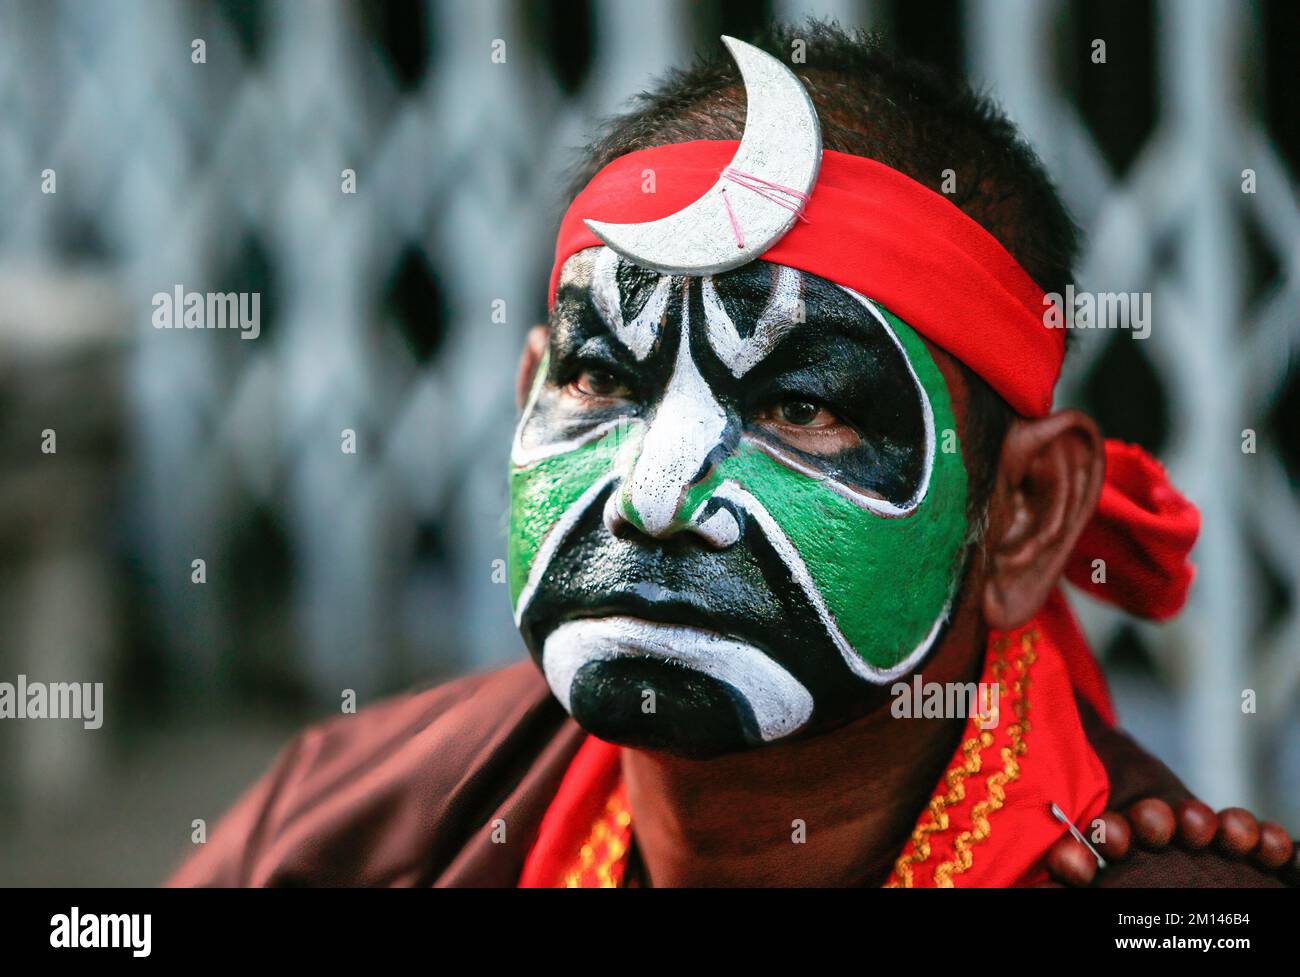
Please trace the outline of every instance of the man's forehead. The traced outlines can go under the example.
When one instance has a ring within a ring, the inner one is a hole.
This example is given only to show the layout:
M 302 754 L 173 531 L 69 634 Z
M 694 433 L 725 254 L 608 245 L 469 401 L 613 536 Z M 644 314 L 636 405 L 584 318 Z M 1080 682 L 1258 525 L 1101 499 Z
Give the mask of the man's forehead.
M 771 353 L 781 340 L 806 320 L 802 273 L 786 266 L 759 261 L 716 276 L 670 276 L 638 267 L 607 248 L 597 247 L 578 252 L 565 264 L 559 282 L 557 307 L 562 328 L 585 320 L 589 326 L 599 324 L 639 361 L 646 360 L 660 345 L 668 321 L 697 321 L 704 329 L 714 354 L 734 377 L 740 378 Z M 684 307 L 692 295 L 699 304 L 690 314 Z M 594 317 L 581 311 L 589 308 L 595 312 Z
M 607 247 L 595 246 L 578 251 L 564 262 L 558 281 L 557 289 L 591 290 L 594 286 L 607 287 L 611 278 L 626 298 L 644 289 L 653 289 L 664 281 L 699 281 L 699 277 L 671 276 L 641 267 L 620 257 Z M 764 296 L 783 269 L 788 273 L 796 273 L 795 269 L 776 263 L 756 260 L 738 269 L 706 277 L 716 284 L 721 285 L 730 293 Z M 799 279 L 824 286 L 834 286 L 831 282 L 805 272 L 797 272 Z

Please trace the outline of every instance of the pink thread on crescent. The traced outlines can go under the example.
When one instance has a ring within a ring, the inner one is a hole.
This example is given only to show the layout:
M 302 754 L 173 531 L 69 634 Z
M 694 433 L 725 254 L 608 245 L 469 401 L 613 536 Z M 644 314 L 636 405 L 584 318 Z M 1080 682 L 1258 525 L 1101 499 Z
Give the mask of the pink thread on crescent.
M 725 188 L 721 192 L 722 199 L 737 241 L 738 248 L 744 249 L 744 242 L 739 225 L 726 193 Z
M 802 212 L 809 200 L 809 195 L 797 190 L 739 170 L 733 167 L 727 167 L 722 172 L 723 177 L 792 212 L 798 219 L 807 222 Z M 777 194 L 783 194 L 798 201 L 797 205 L 791 200 L 782 198 Z

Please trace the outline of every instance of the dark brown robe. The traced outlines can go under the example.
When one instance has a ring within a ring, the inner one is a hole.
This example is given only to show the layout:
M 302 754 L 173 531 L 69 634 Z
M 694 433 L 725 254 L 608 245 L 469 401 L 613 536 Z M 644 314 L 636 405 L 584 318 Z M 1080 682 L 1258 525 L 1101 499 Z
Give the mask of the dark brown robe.
M 515 886 L 544 813 L 585 733 L 563 712 L 533 664 L 526 661 L 495 672 L 467 677 L 426 691 L 405 695 L 309 728 L 290 741 L 267 774 L 246 793 L 216 827 L 211 838 L 167 882 L 174 886 Z M 1211 851 L 1191 852 L 1172 847 L 1158 852 L 1138 851 L 1099 874 L 1100 886 L 1279 886 L 1278 876 Z M 1105 766 L 1111 782 L 1110 808 L 1121 810 L 1139 797 L 1157 796 L 1174 803 L 1190 794 L 1172 773 L 1121 732 L 1107 727 L 1080 701 L 1079 709 L 1090 741 Z M 505 843 L 492 841 L 493 825 L 504 821 Z

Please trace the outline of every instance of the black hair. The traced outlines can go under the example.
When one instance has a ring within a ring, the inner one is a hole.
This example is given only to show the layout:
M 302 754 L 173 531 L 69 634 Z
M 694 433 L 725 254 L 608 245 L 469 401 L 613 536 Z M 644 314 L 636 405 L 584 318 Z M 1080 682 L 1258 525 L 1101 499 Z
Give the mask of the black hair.
M 997 105 L 962 81 L 890 49 L 877 34 L 845 31 L 829 23 L 812 20 L 798 25 L 773 25 L 751 43 L 788 63 L 807 88 L 819 114 L 824 148 L 874 158 L 944 195 L 998 239 L 1044 291 L 1064 294 L 1078 252 L 1079 232 L 1038 158 Z M 738 139 L 744 128 L 746 99 L 740 74 L 720 44 L 687 67 L 671 71 L 650 89 L 634 97 L 628 110 L 606 122 L 574 174 L 571 198 L 607 163 L 631 151 L 690 139 Z M 972 513 L 981 517 L 996 474 L 999 451 L 1015 412 L 984 381 L 963 365 L 969 396 L 966 454 L 971 472 Z M 954 315 L 960 315 L 960 298 L 955 298 Z

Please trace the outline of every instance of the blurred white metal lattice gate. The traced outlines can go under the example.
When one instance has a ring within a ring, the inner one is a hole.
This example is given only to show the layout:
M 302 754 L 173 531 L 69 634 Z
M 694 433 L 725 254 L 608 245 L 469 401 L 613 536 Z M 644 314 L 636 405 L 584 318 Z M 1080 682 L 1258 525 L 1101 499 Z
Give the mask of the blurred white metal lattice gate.
M 403 80 L 352 3 L 264 4 L 256 27 L 240 29 L 222 6 L 195 8 L 150 0 L 0 5 L 0 257 L 70 262 L 69 227 L 90 227 L 128 315 L 136 509 L 161 644 L 177 668 L 205 688 L 228 679 L 234 661 L 298 675 L 326 702 L 348 687 L 367 695 L 438 667 L 450 671 L 513 660 L 520 649 L 492 562 L 504 556 L 505 456 L 513 414 L 511 379 L 521 334 L 539 309 L 561 176 L 592 115 L 607 113 L 702 41 L 690 0 L 591 2 L 591 60 L 575 91 L 565 90 L 536 34 L 522 30 L 524 5 L 503 0 L 431 0 L 423 6 L 422 64 Z M 1300 515 L 1277 447 L 1261 436 L 1257 455 L 1242 455 L 1240 436 L 1276 403 L 1296 355 L 1300 212 L 1283 159 L 1236 91 L 1241 66 L 1259 40 L 1255 8 L 1216 0 L 1165 0 L 1157 5 L 1158 127 L 1122 180 L 1112 175 L 1051 64 L 1064 5 L 1053 0 L 971 0 L 960 7 L 969 74 L 988 83 L 1047 161 L 1089 237 L 1081 288 L 1152 291 L 1158 320 L 1143 350 L 1168 399 L 1175 430 L 1165 460 L 1205 515 L 1191 610 L 1174 626 L 1140 628 L 1180 706 L 1185 745 L 1179 772 L 1212 803 L 1282 804 L 1255 791 L 1276 784 L 1300 684 L 1300 614 L 1296 610 Z M 263 285 L 274 300 L 263 336 L 255 341 L 152 330 L 149 297 L 172 288 L 231 290 L 235 280 Z M 1243 288 L 1242 220 L 1256 222 L 1282 269 L 1273 291 L 1249 305 Z M 1261 540 L 1292 598 L 1286 616 L 1263 634 L 1248 536 Z M 830 15 L 857 27 L 886 22 L 884 2 L 773 3 L 776 16 Z M 1086 335 L 1077 347 L 1062 400 L 1074 396 L 1113 337 Z M 1084 618 L 1098 648 L 1105 647 L 1121 620 L 1091 605 Z M 402 319 L 407 293 L 438 314 L 436 329 Z M 60 170 L 58 205 L 30 190 L 46 165 Z M 212 584 L 194 588 L 189 565 L 205 556 Z M 1241 689 L 1258 690 L 1259 715 L 1242 716 Z M 1242 169 L 1256 170 L 1259 192 L 1242 198 Z M 338 450 L 343 429 L 358 433 L 357 456 Z M 356 170 L 357 194 L 339 192 L 343 170 Z M 506 66 L 489 58 L 493 39 L 506 40 Z M 191 63 L 193 39 L 205 39 L 206 64 Z M 1154 263 L 1158 243 L 1172 241 L 1172 262 Z M 495 301 L 505 301 L 506 323 L 492 321 Z M 258 534 L 278 536 L 268 556 Z

